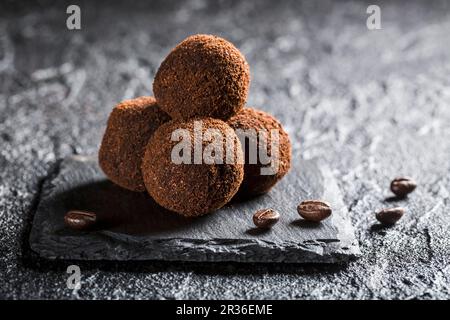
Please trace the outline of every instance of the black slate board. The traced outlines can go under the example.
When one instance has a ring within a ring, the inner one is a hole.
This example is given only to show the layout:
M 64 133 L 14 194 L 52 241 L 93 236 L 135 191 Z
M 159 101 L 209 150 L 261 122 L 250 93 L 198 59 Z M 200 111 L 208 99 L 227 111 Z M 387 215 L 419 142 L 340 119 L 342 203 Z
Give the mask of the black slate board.
M 329 170 L 323 166 L 319 167 L 314 161 L 298 162 L 285 179 L 266 195 L 248 200 L 234 201 L 215 213 L 196 219 L 187 219 L 161 208 L 145 193 L 136 193 L 125 190 L 108 181 L 99 168 L 95 158 L 77 156 L 68 158 L 61 162 L 59 172 L 44 184 L 42 195 L 35 217 L 30 237 L 30 247 L 42 257 L 54 259 L 109 260 L 156 260 L 267 262 L 321 262 L 326 263 L 344 261 L 357 256 L 359 249 L 337 186 Z M 334 210 L 332 217 L 319 224 L 309 223 L 301 219 L 295 210 L 297 205 L 302 199 L 321 198 L 331 203 Z M 63 223 L 64 214 L 71 209 L 95 211 L 101 224 L 97 230 L 82 232 L 70 230 Z M 279 222 L 272 230 L 264 231 L 254 228 L 251 217 L 256 210 L 268 207 L 278 210 L 282 216 Z

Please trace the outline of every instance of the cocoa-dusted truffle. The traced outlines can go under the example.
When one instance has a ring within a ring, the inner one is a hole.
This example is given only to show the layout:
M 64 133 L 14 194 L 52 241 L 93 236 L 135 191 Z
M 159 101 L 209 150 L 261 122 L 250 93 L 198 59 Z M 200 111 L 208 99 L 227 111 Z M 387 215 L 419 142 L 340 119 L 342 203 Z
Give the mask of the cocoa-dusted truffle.
M 238 138 L 230 127 L 221 120 L 209 118 L 184 120 L 183 122 L 172 121 L 161 126 L 154 134 L 147 145 L 142 164 L 142 172 L 147 190 L 157 203 L 170 210 L 189 217 L 199 216 L 213 211 L 225 205 L 237 192 L 243 178 L 243 159 L 242 148 Z
M 141 172 L 141 165 L 144 149 L 154 131 L 162 124 L 170 120 L 169 116 L 157 106 L 156 101 L 153 97 L 141 97 L 133 99 L 126 100 L 115 106 L 109 117 L 107 127 L 101 145 L 99 152 L 99 163 L 106 176 L 115 183 L 124 188 L 134 191 L 145 191 L 145 188 Z
M 245 108 L 239 113 L 227 122 L 236 132 L 239 137 L 241 142 L 245 149 L 245 154 L 244 178 L 239 191 L 239 196 L 244 198 L 250 196 L 266 193 L 288 172 L 291 162 L 291 145 L 288 134 L 284 130 L 279 122 L 273 117 L 265 112 L 250 108 Z M 278 143 L 276 143 L 275 133 L 271 134 L 271 129 L 278 133 Z M 278 152 L 273 152 L 272 145 L 278 149 Z
M 234 45 L 219 37 L 211 35 L 195 35 L 187 38 L 173 49 L 161 64 L 153 83 L 153 90 L 159 105 L 174 119 L 185 119 L 193 117 L 210 117 L 225 120 L 231 117 L 244 107 L 247 97 L 250 79 L 249 67 L 244 57 Z

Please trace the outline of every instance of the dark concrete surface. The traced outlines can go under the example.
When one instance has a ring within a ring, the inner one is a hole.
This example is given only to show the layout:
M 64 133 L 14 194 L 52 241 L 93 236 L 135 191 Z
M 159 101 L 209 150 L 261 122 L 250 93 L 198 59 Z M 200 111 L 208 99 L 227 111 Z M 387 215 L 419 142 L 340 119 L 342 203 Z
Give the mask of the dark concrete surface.
M 382 30 L 369 31 L 366 27 L 366 7 L 373 2 L 353 1 L 221 1 L 214 4 L 208 1 L 153 1 L 149 4 L 92 2 L 82 4 L 82 31 L 70 31 L 65 28 L 65 6 L 60 2 L 46 6 L 23 2 L 1 1 L 0 9 L 0 298 L 152 298 L 163 299 L 186 298 L 314 298 L 367 298 L 434 299 L 450 297 L 450 56 L 448 45 L 450 30 L 450 4 L 446 1 L 381 1 Z M 269 111 L 282 120 L 294 143 L 294 148 L 305 159 L 320 157 L 332 168 L 350 212 L 363 254 L 361 259 L 342 266 L 294 266 L 215 263 L 78 263 L 82 271 L 82 288 L 74 291 L 66 288 L 68 260 L 59 263 L 36 258 L 27 244 L 31 223 L 40 195 L 43 180 L 53 175 L 59 161 L 68 155 L 96 153 L 109 111 L 118 100 L 151 92 L 151 81 L 160 62 L 171 47 L 188 35 L 200 32 L 218 34 L 231 40 L 244 52 L 251 67 L 253 77 L 248 104 Z M 400 174 L 412 175 L 420 185 L 407 201 L 387 201 L 389 180 Z M 404 205 L 408 212 L 398 225 L 387 229 L 378 228 L 373 213 L 382 207 Z
M 329 168 L 316 159 L 306 161 L 298 157 L 283 180 L 267 194 L 249 199 L 235 199 L 215 212 L 196 219 L 186 218 L 161 207 L 145 192 L 131 192 L 109 182 L 99 167 L 97 157 L 71 156 L 61 161 L 56 175 L 44 182 L 39 203 L 33 219 L 29 243 L 32 250 L 42 258 L 55 259 L 140 261 L 149 260 L 209 262 L 340 263 L 359 257 L 360 251 L 349 216 L 337 183 Z M 296 209 L 300 200 L 313 198 L 326 200 L 333 209 L 332 216 L 320 223 L 312 223 L 300 218 Z M 74 209 L 96 212 L 98 227 L 87 232 L 74 231 L 64 225 L 64 217 L 67 212 Z M 256 229 L 251 216 L 263 208 L 273 208 L 281 214 L 280 221 L 270 230 Z

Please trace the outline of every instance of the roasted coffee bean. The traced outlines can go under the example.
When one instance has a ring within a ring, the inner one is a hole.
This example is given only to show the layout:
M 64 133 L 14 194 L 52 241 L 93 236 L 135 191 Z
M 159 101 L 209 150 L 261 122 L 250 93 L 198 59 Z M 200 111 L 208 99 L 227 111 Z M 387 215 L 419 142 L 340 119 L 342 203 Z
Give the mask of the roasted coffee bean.
M 398 177 L 400 178 L 395 178 L 391 183 L 390 187 L 392 192 L 399 197 L 404 197 L 408 194 L 415 190 L 417 186 L 416 182 L 412 179 L 408 177 Z
M 270 228 L 276 223 L 279 221 L 280 215 L 278 212 L 272 209 L 263 209 L 256 212 L 253 217 L 253 221 L 256 226 L 260 228 Z
M 392 225 L 396 223 L 404 214 L 406 209 L 399 207 L 396 208 L 383 209 L 377 213 L 376 214 L 376 219 L 380 222 L 385 225 Z
M 68 212 L 67 212 L 64 218 L 64 221 L 67 226 L 73 229 L 80 230 L 86 230 L 92 227 L 96 222 L 96 214 L 92 212 L 76 210 L 72 210 Z
M 306 220 L 315 222 L 319 222 L 327 218 L 331 215 L 332 211 L 330 205 L 325 202 L 318 200 L 306 200 L 299 204 L 297 208 L 298 213 Z

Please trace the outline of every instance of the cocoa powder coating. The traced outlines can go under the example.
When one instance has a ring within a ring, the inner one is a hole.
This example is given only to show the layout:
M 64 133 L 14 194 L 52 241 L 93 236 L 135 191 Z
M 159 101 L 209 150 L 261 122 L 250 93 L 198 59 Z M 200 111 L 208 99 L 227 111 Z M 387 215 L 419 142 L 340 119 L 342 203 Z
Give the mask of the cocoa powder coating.
M 291 165 L 291 145 L 288 134 L 284 130 L 281 124 L 272 116 L 265 112 L 251 108 L 245 108 L 236 115 L 231 118 L 227 122 L 238 134 L 245 149 L 245 154 L 244 179 L 238 193 L 239 197 L 250 197 L 268 192 L 274 185 L 284 177 L 289 170 Z M 250 144 L 254 143 L 263 150 L 267 150 L 267 155 L 272 156 L 272 144 L 270 131 L 273 129 L 277 130 L 279 134 L 278 153 L 278 157 L 274 157 L 274 161 L 278 161 L 278 171 L 270 175 L 261 175 L 261 169 L 271 165 L 263 164 L 259 155 L 258 156 L 256 163 L 250 163 L 249 150 Z M 264 131 L 268 133 L 266 140 L 258 138 L 258 132 Z M 245 132 L 249 133 L 253 130 L 257 134 L 243 135 L 238 132 Z
M 116 105 L 110 114 L 99 152 L 99 163 L 102 170 L 111 181 L 124 188 L 134 191 L 145 191 L 144 183 L 141 172 L 141 164 L 145 147 L 148 141 L 157 128 L 164 123 L 170 120 L 170 117 L 157 106 L 156 101 L 153 97 L 140 97 L 134 99 L 126 100 Z
M 153 84 L 153 90 L 159 105 L 174 119 L 185 119 L 195 117 L 210 117 L 225 120 L 231 117 L 244 107 L 248 94 L 250 79 L 249 65 L 244 57 L 234 45 L 219 37 L 211 35 L 195 35 L 187 38 L 173 49 L 161 64 L 156 74 Z
M 232 129 L 223 121 L 209 118 L 193 119 L 185 121 L 172 121 L 161 126 L 152 137 L 147 145 L 142 164 L 142 171 L 146 188 L 148 192 L 158 204 L 170 210 L 189 217 L 199 216 L 213 211 L 228 203 L 238 190 L 243 178 L 243 156 L 239 140 Z M 224 146 L 226 145 L 226 135 L 229 135 L 228 149 L 232 151 L 230 161 L 226 162 L 226 151 L 221 154 L 222 165 L 218 161 L 207 165 L 203 159 L 199 165 L 194 163 L 195 145 L 193 140 L 196 139 L 202 153 L 206 151 L 212 140 L 202 139 L 195 135 L 194 127 L 196 122 L 201 121 L 203 130 L 197 130 L 204 134 L 207 129 L 215 129 L 222 134 L 224 138 L 216 141 L 222 141 Z M 171 135 L 180 128 L 187 132 L 188 141 L 192 141 L 191 147 L 181 152 L 174 152 L 186 156 L 185 152 L 189 153 L 189 161 L 177 164 L 173 161 L 172 154 L 175 146 L 185 139 L 173 140 Z

